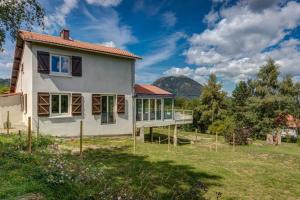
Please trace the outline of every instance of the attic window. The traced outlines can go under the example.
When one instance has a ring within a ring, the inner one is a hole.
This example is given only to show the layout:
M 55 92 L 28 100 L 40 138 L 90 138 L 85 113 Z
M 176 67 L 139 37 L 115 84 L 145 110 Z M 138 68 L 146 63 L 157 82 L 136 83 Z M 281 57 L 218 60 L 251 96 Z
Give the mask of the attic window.
M 51 55 L 51 74 L 58 75 L 71 75 L 70 61 L 70 57 L 66 56 L 55 55 Z

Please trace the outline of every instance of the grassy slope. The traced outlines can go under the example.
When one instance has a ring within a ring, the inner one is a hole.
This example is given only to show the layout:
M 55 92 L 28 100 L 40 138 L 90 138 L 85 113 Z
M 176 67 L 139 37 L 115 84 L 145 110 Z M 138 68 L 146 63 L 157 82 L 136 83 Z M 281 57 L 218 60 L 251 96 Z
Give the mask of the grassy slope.
M 132 142 L 129 138 L 117 139 L 93 138 L 95 139 L 86 139 L 84 145 L 94 148 L 98 145 L 104 149 L 89 150 L 85 154 L 85 162 L 97 166 L 105 166 L 109 171 L 111 187 L 126 188 L 127 193 L 138 194 L 137 198 L 168 199 L 176 197 L 180 199 L 188 199 L 188 196 L 178 196 L 176 190 L 189 191 L 185 189 L 195 185 L 200 181 L 208 187 L 205 197 L 216 199 L 216 192 L 221 192 L 224 199 L 299 199 L 300 195 L 300 148 L 293 144 L 284 144 L 280 146 L 268 146 L 259 141 L 250 146 L 236 147 L 235 152 L 232 151 L 232 147 L 222 143 L 217 152 L 203 146 L 208 140 L 192 145 L 181 145 L 176 148 L 171 147 L 171 152 L 167 152 L 167 144 L 138 143 L 137 153 L 133 156 L 131 146 Z M 43 180 L 29 177 L 32 172 L 32 161 L 28 164 L 18 158 L 19 162 L 0 161 L 0 199 L 19 196 L 26 193 L 39 191 L 49 198 L 58 198 L 57 193 L 64 193 L 48 187 Z M 78 148 L 78 140 L 64 141 L 63 146 L 67 148 Z M 41 160 L 43 156 L 35 155 L 36 159 Z M 60 198 L 65 199 L 68 195 L 66 194 Z M 181 132 L 180 135 L 186 135 L 190 134 Z M 160 133 L 165 133 L 165 130 L 160 130 Z M 160 135 L 162 139 L 167 135 Z M 207 138 L 207 134 L 201 136 Z

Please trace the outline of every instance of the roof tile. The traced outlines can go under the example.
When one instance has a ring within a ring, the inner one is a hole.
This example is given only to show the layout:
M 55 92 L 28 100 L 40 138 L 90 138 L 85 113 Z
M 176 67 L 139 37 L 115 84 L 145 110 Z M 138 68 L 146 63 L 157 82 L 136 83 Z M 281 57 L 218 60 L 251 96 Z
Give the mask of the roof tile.
M 78 49 L 86 51 L 91 51 L 106 54 L 118 56 L 125 57 L 133 59 L 138 59 L 142 58 L 138 56 L 127 51 L 116 48 L 109 47 L 101 45 L 83 42 L 75 40 L 67 40 L 60 37 L 42 34 L 26 31 L 21 30 L 23 31 L 19 31 L 19 35 L 23 40 L 43 43 L 57 45 Z

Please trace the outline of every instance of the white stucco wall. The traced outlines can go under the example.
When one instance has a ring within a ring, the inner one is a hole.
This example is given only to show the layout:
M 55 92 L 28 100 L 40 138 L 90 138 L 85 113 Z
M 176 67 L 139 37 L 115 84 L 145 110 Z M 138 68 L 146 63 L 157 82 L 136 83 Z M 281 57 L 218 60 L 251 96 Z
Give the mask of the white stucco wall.
M 21 111 L 22 118 L 22 122 L 27 125 L 28 117 L 32 117 L 32 57 L 31 44 L 26 42 L 24 45 L 24 48 L 20 67 L 19 74 L 16 86 L 16 93 L 20 93 L 27 94 L 27 112 L 23 111 L 22 113 Z M 22 69 L 22 64 L 23 66 L 23 72 Z
M 7 113 L 9 110 L 9 120 L 11 124 L 12 128 L 14 128 L 18 125 L 20 125 L 21 120 L 22 122 L 21 107 L 21 102 L 20 104 L 21 96 L 19 95 L 15 95 L 11 96 L 0 96 L 0 129 L 2 129 L 4 128 L 4 124 L 7 120 Z
M 79 132 L 80 120 L 83 120 L 84 128 L 84 135 L 107 135 L 132 134 L 132 101 L 134 77 L 134 61 L 132 60 L 104 55 L 55 48 L 47 46 L 32 44 L 32 97 L 28 104 L 33 104 L 29 107 L 32 111 L 32 126 L 35 132 L 38 126 L 37 122 L 39 118 L 39 127 L 40 133 L 61 136 L 78 136 Z M 82 116 L 58 118 L 44 117 L 38 118 L 37 111 L 37 92 L 64 93 L 81 93 L 83 97 L 83 102 L 82 106 L 83 110 Z M 37 60 L 36 55 L 39 50 L 61 55 L 72 56 L 82 56 L 82 77 L 64 77 L 41 74 L 37 72 Z M 125 114 L 116 114 L 116 123 L 103 125 L 100 120 L 100 116 L 96 116 L 92 115 L 92 94 L 121 94 L 126 96 L 126 110 Z

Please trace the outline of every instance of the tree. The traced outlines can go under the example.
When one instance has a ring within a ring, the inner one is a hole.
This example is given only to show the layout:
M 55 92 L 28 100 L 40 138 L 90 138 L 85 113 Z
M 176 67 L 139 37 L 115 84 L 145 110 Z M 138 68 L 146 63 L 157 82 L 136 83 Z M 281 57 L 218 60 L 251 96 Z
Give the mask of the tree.
M 217 78 L 215 74 L 211 74 L 207 83 L 202 89 L 202 93 L 200 97 L 200 104 L 195 110 L 195 116 L 198 118 L 196 119 L 198 124 L 202 130 L 207 130 L 208 126 L 213 123 L 214 120 L 221 119 L 221 115 L 225 108 L 225 100 L 226 94 L 222 89 L 222 84 L 218 83 Z
M 7 31 L 11 35 L 12 39 L 15 39 L 18 31 L 20 28 L 24 27 L 27 29 L 31 29 L 33 25 L 37 24 L 39 26 L 43 26 L 44 11 L 40 4 L 39 4 L 37 0 L 0 0 L 0 49 L 3 50 L 3 45 L 5 41 Z
M 240 81 L 237 85 L 235 89 L 234 89 L 232 94 L 234 103 L 239 106 L 244 106 L 247 100 L 251 95 L 251 90 L 249 86 L 248 86 L 246 82 L 242 81 Z
M 267 63 L 261 67 L 257 75 L 256 85 L 256 89 L 255 91 L 257 96 L 264 97 L 265 95 L 272 94 L 276 94 L 277 90 L 279 86 L 278 78 L 279 76 L 279 68 L 280 66 L 276 64 L 274 60 L 270 58 L 268 58 Z

